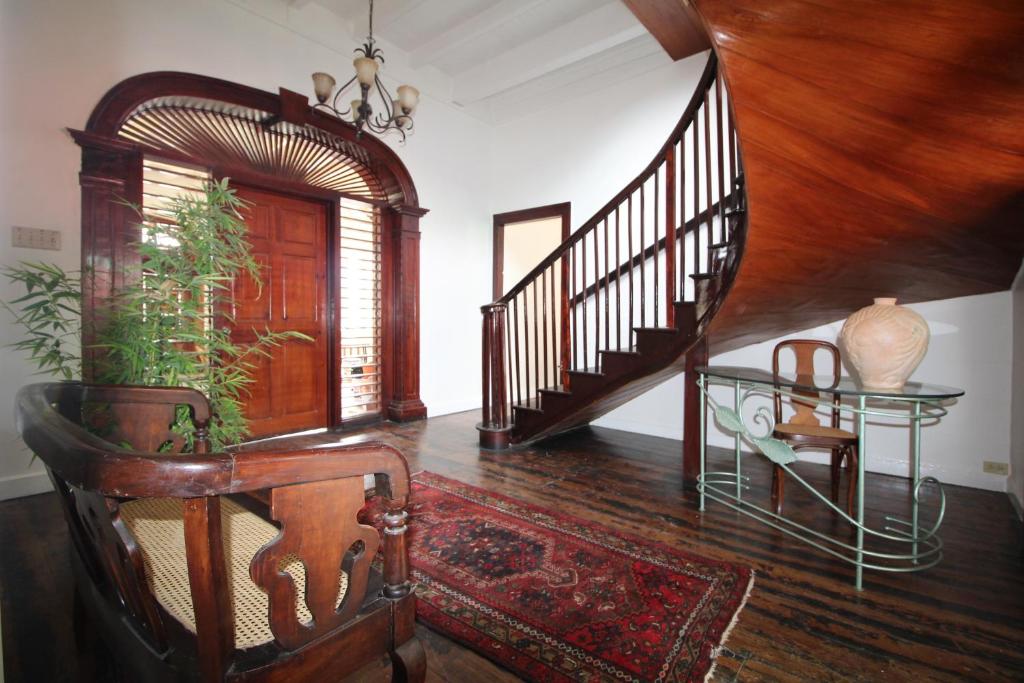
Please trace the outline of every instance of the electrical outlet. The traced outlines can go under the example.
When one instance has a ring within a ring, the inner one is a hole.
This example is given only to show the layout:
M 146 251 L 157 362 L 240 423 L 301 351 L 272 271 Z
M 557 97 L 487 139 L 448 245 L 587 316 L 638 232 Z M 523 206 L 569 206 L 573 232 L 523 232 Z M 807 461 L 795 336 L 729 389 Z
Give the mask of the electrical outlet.
M 34 249 L 57 250 L 61 250 L 61 233 L 57 230 L 51 230 L 18 226 L 13 226 L 12 231 L 11 245 L 15 247 Z
M 984 461 L 983 464 L 983 472 L 990 474 L 1004 476 L 1008 476 L 1009 472 L 1009 463 L 1002 462 Z

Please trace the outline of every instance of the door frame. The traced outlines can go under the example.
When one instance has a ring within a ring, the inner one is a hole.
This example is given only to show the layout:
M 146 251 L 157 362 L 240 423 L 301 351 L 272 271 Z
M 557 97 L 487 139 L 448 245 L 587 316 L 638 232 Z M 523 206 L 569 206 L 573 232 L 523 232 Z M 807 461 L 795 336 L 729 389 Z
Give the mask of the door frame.
M 561 218 L 561 239 L 563 243 L 569 238 L 571 231 L 571 202 L 560 203 L 501 213 L 493 215 L 492 269 L 492 291 L 493 301 L 498 301 L 505 294 L 505 284 L 503 280 L 505 225 L 554 218 Z M 561 367 L 560 375 L 563 386 L 569 386 L 569 377 L 571 346 L 570 312 L 572 304 L 569 299 L 569 260 L 563 257 L 561 267 L 561 283 L 559 295 L 560 305 L 559 323 L 561 335 L 561 343 L 559 363 Z
M 502 274 L 504 254 L 504 233 L 506 224 L 525 222 L 553 218 L 561 218 L 561 241 L 568 239 L 571 227 L 571 201 L 496 214 L 493 215 L 492 277 L 492 297 L 495 302 L 502 297 L 505 291 Z M 563 277 L 563 288 L 567 285 Z

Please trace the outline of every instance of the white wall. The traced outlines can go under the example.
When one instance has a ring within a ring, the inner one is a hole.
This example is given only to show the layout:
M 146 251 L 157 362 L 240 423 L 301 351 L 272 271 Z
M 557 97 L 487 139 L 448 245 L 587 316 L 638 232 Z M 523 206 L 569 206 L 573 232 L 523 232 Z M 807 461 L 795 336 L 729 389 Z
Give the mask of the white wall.
M 560 101 L 553 99 L 552 105 L 534 114 L 494 128 L 492 151 L 492 208 L 496 213 L 567 201 L 572 202 L 572 228 L 576 229 L 645 167 L 664 143 L 694 91 L 707 60 L 707 53 L 651 70 L 641 77 L 624 82 L 616 82 L 575 99 Z
M 1012 394 L 1011 470 L 1006 489 L 1015 499 L 1017 512 L 1024 517 L 1024 456 L 1024 265 L 1021 270 L 1017 275 L 1012 293 L 1012 317 L 1013 321 L 1012 342 L 1012 382 L 1013 390 Z
M 83 127 L 92 108 L 109 88 L 126 77 L 152 70 L 182 70 L 223 78 L 275 92 L 279 86 L 311 94 L 310 73 L 319 69 L 347 74 L 356 38 L 347 38 L 348 24 L 314 3 L 299 12 L 276 0 L 179 0 L 171 4 L 160 0 L 1 0 L 0 11 L 0 135 L 0 264 L 10 265 L 22 260 L 55 262 L 70 270 L 79 267 L 79 150 L 63 129 Z M 452 330 L 478 330 L 480 304 L 490 299 L 490 208 L 487 196 L 489 127 L 425 95 L 417 116 L 418 133 L 399 152 L 416 182 L 422 206 L 431 210 L 421 222 L 421 309 L 422 397 L 431 415 L 479 406 L 479 334 L 452 334 Z M 0 499 L 43 490 L 48 486 L 38 464 L 29 467 L 29 455 L 20 447 L 12 419 L 16 388 L 37 379 L 19 353 L 0 348 Z M 58 252 L 11 248 L 11 225 L 56 229 L 62 231 L 63 249 Z M 0 347 L 18 339 L 18 331 L 1 312 Z M 434 73 L 408 75 L 420 85 L 437 80 Z M 381 75 L 387 79 L 403 62 L 398 54 Z M 0 298 L 7 300 L 18 292 L 2 281 Z

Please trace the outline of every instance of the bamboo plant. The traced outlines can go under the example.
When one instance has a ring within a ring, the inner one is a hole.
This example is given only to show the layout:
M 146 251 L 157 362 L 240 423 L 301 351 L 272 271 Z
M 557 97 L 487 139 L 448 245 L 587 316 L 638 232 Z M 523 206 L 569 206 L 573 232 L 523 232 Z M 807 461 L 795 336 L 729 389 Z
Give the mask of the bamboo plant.
M 243 440 L 249 431 L 243 408 L 255 356 L 269 355 L 269 349 L 288 339 L 310 339 L 297 332 L 256 331 L 256 342 L 242 344 L 232 340 L 234 297 L 232 284 L 236 278 L 249 277 L 260 287 L 260 266 L 252 256 L 240 210 L 245 206 L 225 180 L 209 183 L 204 194 L 174 199 L 167 220 L 142 222 L 142 241 L 137 244 L 141 268 L 98 314 L 92 349 L 97 350 L 92 368 L 94 380 L 101 383 L 192 387 L 202 392 L 209 400 L 213 416 L 208 436 L 214 451 Z M 77 277 L 44 264 L 24 264 L 4 271 L 9 279 L 25 283 L 27 294 L 9 303 L 19 307 L 15 316 L 29 335 L 14 346 L 28 352 L 41 370 L 54 372 L 68 379 L 80 374 L 79 359 L 68 352 L 68 340 L 81 334 L 80 297 Z M 185 435 L 190 434 L 186 410 L 182 409 L 177 427 Z

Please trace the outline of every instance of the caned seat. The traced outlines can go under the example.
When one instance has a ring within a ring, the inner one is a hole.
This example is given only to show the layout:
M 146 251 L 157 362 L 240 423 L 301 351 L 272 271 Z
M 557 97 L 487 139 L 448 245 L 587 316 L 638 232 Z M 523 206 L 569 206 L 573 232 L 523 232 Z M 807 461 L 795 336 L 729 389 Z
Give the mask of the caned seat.
M 782 395 L 776 393 L 773 400 L 775 425 L 771 436 L 786 442 L 795 450 L 810 448 L 830 450 L 831 454 L 831 499 L 838 502 L 841 465 L 845 461 L 849 476 L 847 496 L 847 510 L 852 517 L 854 510 L 854 496 L 858 477 L 857 452 L 858 438 L 856 434 L 839 428 L 839 415 L 840 395 L 833 393 L 830 425 L 822 425 L 815 411 L 823 392 L 795 390 L 789 402 L 794 414 L 784 423 Z M 796 379 L 800 385 L 815 386 L 814 356 L 817 351 L 827 351 L 831 361 L 831 383 L 839 380 L 841 364 L 838 347 L 828 342 L 816 340 L 787 340 L 776 345 L 773 351 L 773 374 L 778 377 L 780 369 L 780 351 L 791 348 L 796 358 Z M 773 468 L 771 499 L 774 512 L 781 515 L 783 510 L 785 473 L 782 467 L 776 464 Z
M 188 577 L 184 527 L 183 500 L 174 498 L 135 499 L 120 506 L 121 517 L 138 542 L 143 557 L 147 583 L 160 605 L 190 632 L 196 633 L 196 624 Z M 271 642 L 274 638 L 268 618 L 268 596 L 250 577 L 249 563 L 259 550 L 275 538 L 279 531 L 275 526 L 228 498 L 223 498 L 221 506 L 222 530 L 232 608 L 235 616 L 234 639 L 236 649 L 245 649 Z M 296 614 L 301 624 L 311 623 L 312 616 L 305 601 L 306 571 L 298 556 L 290 553 L 281 564 L 281 570 L 291 575 L 296 587 Z M 341 604 L 348 582 L 348 574 L 339 570 L 339 591 L 337 603 Z

